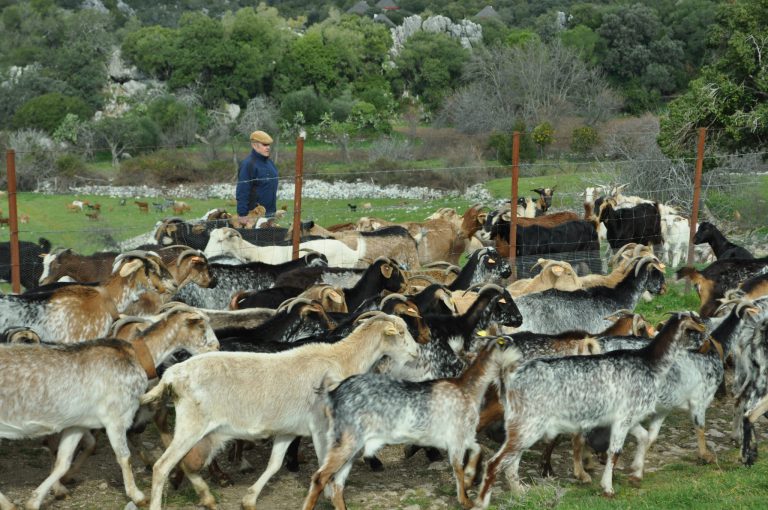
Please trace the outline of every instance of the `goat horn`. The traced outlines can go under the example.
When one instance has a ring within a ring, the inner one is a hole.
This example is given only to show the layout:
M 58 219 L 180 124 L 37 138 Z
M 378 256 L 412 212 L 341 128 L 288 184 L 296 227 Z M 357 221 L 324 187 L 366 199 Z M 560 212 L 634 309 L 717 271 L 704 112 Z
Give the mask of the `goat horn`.
M 362 320 L 373 317 L 385 317 L 389 315 L 379 310 L 368 311 L 364 312 L 354 319 L 354 323 L 358 323 Z
M 428 268 L 441 266 L 442 267 L 450 266 L 454 265 L 446 261 L 436 261 L 420 266 L 423 268 Z
M 383 308 L 385 304 L 392 300 L 396 300 L 404 302 L 408 299 L 405 295 L 398 293 L 393 293 L 386 296 L 381 300 L 380 304 L 380 308 Z
M 130 316 L 124 316 L 117 320 L 110 326 L 109 335 L 113 336 L 124 326 L 128 324 L 137 323 L 146 323 L 151 324 L 152 320 L 146 317 Z
M 638 275 L 640 271 L 642 266 L 644 265 L 646 261 L 653 263 L 657 259 L 653 256 L 644 256 L 644 257 L 633 259 L 638 261 L 635 264 L 635 276 L 637 276 Z
M 426 281 L 432 284 L 437 284 L 441 283 L 439 282 L 434 278 L 428 275 L 424 274 L 417 274 L 409 277 L 408 280 L 409 284 L 413 279 Z
M 176 260 L 176 266 L 180 265 L 184 259 L 190 256 L 199 256 L 203 258 L 203 260 L 208 260 L 202 251 L 190 248 L 180 253 Z
M 458 274 L 462 271 L 460 267 L 455 265 L 450 265 L 452 266 L 447 267 L 443 270 L 445 275 L 447 275 L 450 273 Z

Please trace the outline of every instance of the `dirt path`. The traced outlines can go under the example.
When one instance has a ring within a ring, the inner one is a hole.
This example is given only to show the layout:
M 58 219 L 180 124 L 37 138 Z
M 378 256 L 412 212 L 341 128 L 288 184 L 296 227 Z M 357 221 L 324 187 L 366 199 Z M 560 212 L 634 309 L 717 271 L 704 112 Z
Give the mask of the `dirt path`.
M 349 478 L 346 494 L 350 509 L 382 510 L 387 509 L 422 510 L 459 509 L 454 493 L 454 484 L 449 466 L 445 461 L 430 463 L 422 451 L 408 459 L 404 459 L 402 446 L 383 448 L 380 456 L 387 467 L 381 472 L 373 472 L 361 462 L 356 465 Z M 120 472 L 104 434 L 99 437 L 97 452 L 86 464 L 76 483 L 70 487 L 70 497 L 61 501 L 47 498 L 47 508 L 60 510 L 79 509 L 124 509 L 128 501 L 123 492 Z M 37 440 L 8 442 L 4 441 L 0 447 L 0 489 L 16 504 L 23 503 L 48 473 L 50 457 Z M 646 465 L 649 472 L 673 462 L 696 462 L 696 437 L 686 413 L 678 412 L 669 417 L 662 428 L 659 441 L 651 450 Z M 316 465 L 311 446 L 303 446 L 307 461 L 302 464 L 299 473 L 291 473 L 283 468 L 268 484 L 258 501 L 260 509 L 285 510 L 299 508 Z M 256 473 L 238 473 L 223 453 L 219 458 L 222 468 L 232 475 L 235 483 L 232 487 L 221 488 L 211 485 L 221 510 L 240 509 L 240 501 L 248 486 L 255 482 L 268 457 L 270 444 L 265 443 L 245 452 L 245 458 L 258 469 Z M 716 454 L 735 445 L 730 438 L 731 399 L 715 399 L 707 415 L 707 433 L 710 446 Z M 166 489 L 165 509 L 196 510 L 196 497 L 186 481 L 179 490 Z M 561 441 L 553 456 L 554 468 L 558 476 L 571 482 L 569 441 Z M 537 477 L 538 452 L 525 455 L 521 467 L 521 476 Z M 134 463 L 138 486 L 148 495 L 152 475 Z M 499 445 L 483 435 L 480 439 L 486 450 L 486 459 Z M 148 435 L 144 440 L 145 446 L 159 450 L 159 442 L 156 436 Z M 634 449 L 634 441 L 630 439 L 623 460 L 628 464 Z M 324 510 L 333 507 L 323 501 L 318 507 Z M 593 486 L 598 490 L 598 476 L 593 476 Z M 631 488 L 618 482 L 619 490 Z M 496 490 L 506 490 L 500 482 Z

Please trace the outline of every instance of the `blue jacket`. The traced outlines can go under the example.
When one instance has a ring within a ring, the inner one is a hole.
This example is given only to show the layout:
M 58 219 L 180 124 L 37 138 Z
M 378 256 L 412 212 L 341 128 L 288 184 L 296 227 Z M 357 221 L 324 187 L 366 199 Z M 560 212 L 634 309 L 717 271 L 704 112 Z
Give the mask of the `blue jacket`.
M 270 217 L 274 215 L 276 208 L 276 196 L 278 185 L 278 172 L 276 167 L 270 159 L 252 150 L 248 157 L 241 161 L 239 168 L 236 189 L 237 212 L 239 216 L 246 216 L 256 205 L 260 204 L 266 208 L 266 215 Z

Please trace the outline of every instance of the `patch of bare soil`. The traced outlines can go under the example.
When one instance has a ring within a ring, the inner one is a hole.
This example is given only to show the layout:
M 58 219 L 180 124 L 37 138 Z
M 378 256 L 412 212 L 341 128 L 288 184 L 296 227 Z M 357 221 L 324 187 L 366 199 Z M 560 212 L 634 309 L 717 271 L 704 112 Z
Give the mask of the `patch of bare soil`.
M 402 445 L 383 448 L 379 455 L 385 465 L 384 471 L 374 473 L 360 460 L 353 469 L 347 483 L 346 500 L 350 509 L 394 509 L 419 510 L 459 509 L 451 469 L 446 461 L 430 462 L 422 451 L 405 460 Z M 129 501 L 124 494 L 120 471 L 104 433 L 99 435 L 97 452 L 85 464 L 75 483 L 69 486 L 69 498 L 58 501 L 49 496 L 45 507 L 58 510 L 83 509 L 93 510 L 125 508 Z M 36 486 L 48 475 L 51 462 L 49 453 L 35 440 L 4 442 L 0 446 L 0 490 L 21 508 Z M 686 413 L 676 412 L 669 417 L 662 428 L 658 442 L 651 448 L 646 463 L 646 472 L 655 471 L 670 463 L 697 462 L 696 435 Z M 301 446 L 306 458 L 297 474 L 281 469 L 267 485 L 257 502 L 260 509 L 282 510 L 300 508 L 309 485 L 309 480 L 317 465 L 310 441 L 305 440 Z M 255 472 L 241 473 L 228 461 L 226 452 L 218 456 L 219 465 L 233 477 L 234 485 L 222 488 L 206 476 L 221 510 L 239 509 L 241 500 L 249 485 L 254 484 L 269 458 L 269 442 L 264 442 L 245 452 L 244 457 L 256 468 Z M 707 437 L 710 449 L 717 455 L 736 446 L 730 437 L 732 409 L 731 397 L 714 400 L 707 414 Z M 197 508 L 195 495 L 186 480 L 178 490 L 166 486 L 164 504 L 167 509 L 192 510 Z M 578 483 L 572 476 L 570 449 L 570 441 L 562 439 L 553 456 L 553 466 L 561 484 Z M 521 474 L 529 484 L 547 483 L 539 477 L 538 468 L 540 445 L 525 455 L 521 464 Z M 134 459 L 134 471 L 139 487 L 149 496 L 152 474 Z M 146 433 L 143 444 L 157 455 L 161 452 L 159 439 L 156 434 Z M 617 491 L 637 490 L 629 485 L 626 474 L 621 469 L 616 473 L 615 484 Z M 499 445 L 481 433 L 480 440 L 484 448 L 484 458 L 489 458 Z M 629 467 L 634 450 L 634 440 L 630 438 L 619 465 Z M 599 475 L 603 466 L 598 466 L 591 484 L 599 492 Z M 494 502 L 506 488 L 505 482 L 498 482 L 494 494 Z M 329 502 L 322 500 L 318 508 L 325 510 L 332 508 Z M 703 465 L 700 469 L 713 469 Z

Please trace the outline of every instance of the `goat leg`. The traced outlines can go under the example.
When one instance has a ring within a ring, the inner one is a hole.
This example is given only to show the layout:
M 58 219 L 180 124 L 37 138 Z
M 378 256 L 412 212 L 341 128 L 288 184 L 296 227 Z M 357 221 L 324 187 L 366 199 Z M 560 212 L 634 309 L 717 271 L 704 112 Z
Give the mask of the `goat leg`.
M 744 417 L 742 421 L 743 426 L 742 449 L 741 451 L 743 463 L 748 466 L 752 466 L 757 459 L 758 451 L 757 453 L 756 437 L 754 446 L 751 443 L 754 433 L 754 428 L 748 417 Z
M 554 477 L 555 475 L 551 463 L 551 457 L 553 452 L 559 441 L 559 435 L 547 442 L 541 456 L 540 465 L 540 471 L 542 477 Z

